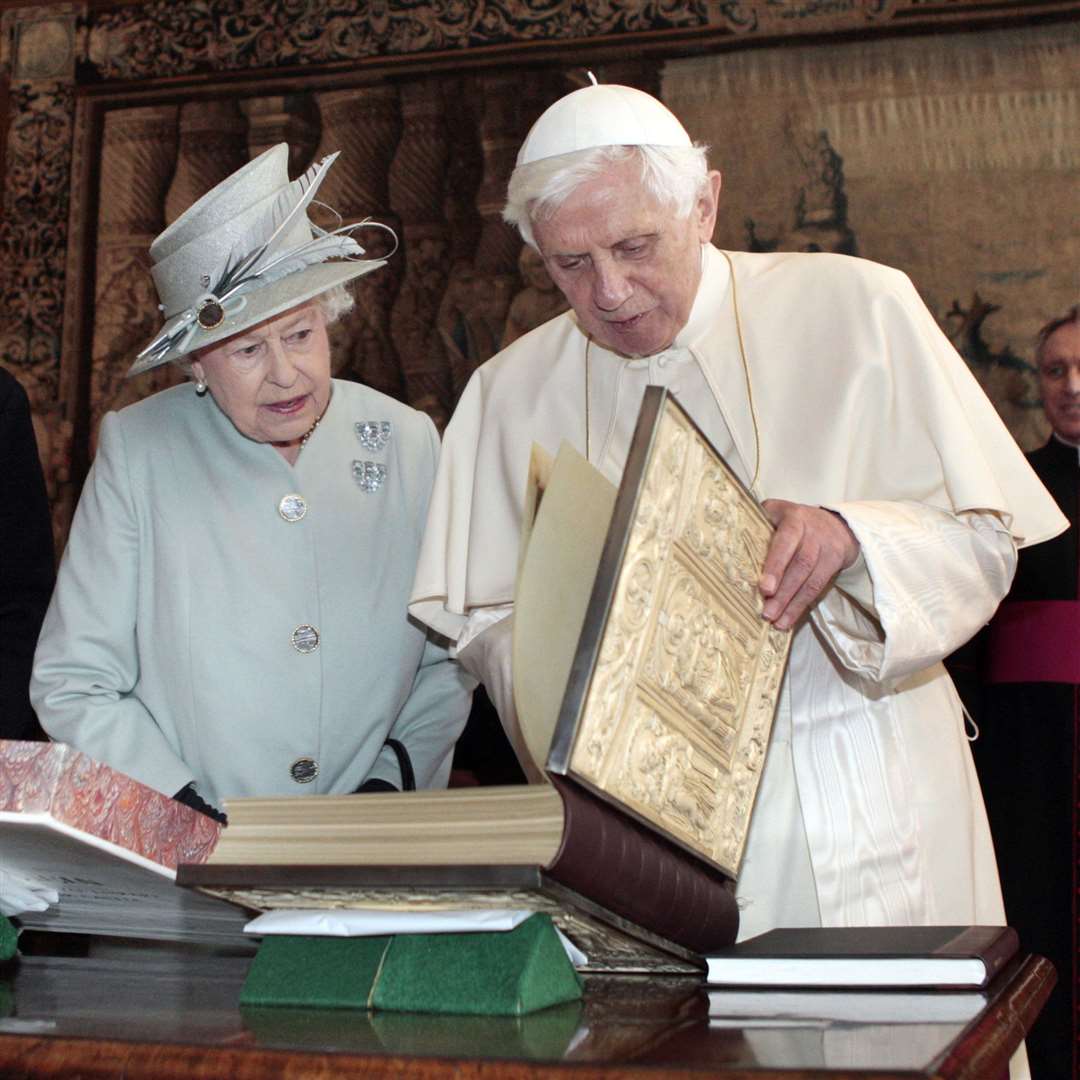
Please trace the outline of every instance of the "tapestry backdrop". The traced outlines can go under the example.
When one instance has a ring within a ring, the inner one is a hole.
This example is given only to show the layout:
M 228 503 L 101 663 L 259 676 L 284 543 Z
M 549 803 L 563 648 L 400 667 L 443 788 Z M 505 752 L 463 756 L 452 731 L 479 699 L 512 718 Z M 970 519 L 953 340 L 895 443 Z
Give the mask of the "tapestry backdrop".
M 1048 434 L 1034 382 L 1031 344 L 1038 328 L 1080 300 L 1080 87 L 1077 77 L 1080 26 L 1073 24 L 953 35 L 754 50 L 667 63 L 663 75 L 663 96 L 696 138 L 712 146 L 711 160 L 725 175 L 716 242 L 733 249 L 842 250 L 906 270 L 1024 447 L 1041 446 Z
M 200 193 L 274 141 L 290 142 L 294 174 L 331 149 L 345 152 L 325 191 L 348 221 L 372 214 L 396 228 L 402 243 L 389 268 L 360 282 L 358 310 L 334 332 L 335 370 L 408 401 L 444 424 L 469 373 L 508 340 L 561 309 L 562 298 L 498 213 L 514 155 L 532 119 L 555 98 L 595 75 L 661 93 L 697 137 L 711 144 L 727 179 L 716 240 L 730 249 L 839 249 L 906 269 L 1026 448 L 1046 436 L 1030 363 L 1033 331 L 1078 299 L 1078 185 L 1080 0 L 965 0 L 877 0 L 863 4 L 822 5 L 816 0 L 741 0 L 737 3 L 576 0 L 572 5 L 499 0 L 444 6 L 401 0 L 357 8 L 340 0 L 167 0 L 115 4 L 95 1 L 12 8 L 0 14 L 0 131 L 6 130 L 0 203 L 0 360 L 29 391 L 60 551 L 103 415 L 181 376 L 167 368 L 127 383 L 123 372 L 159 323 L 145 253 L 150 240 Z M 984 28 L 1011 8 L 1028 18 L 1052 16 L 1065 21 L 1008 30 Z M 884 35 L 890 26 L 942 30 L 919 38 Z

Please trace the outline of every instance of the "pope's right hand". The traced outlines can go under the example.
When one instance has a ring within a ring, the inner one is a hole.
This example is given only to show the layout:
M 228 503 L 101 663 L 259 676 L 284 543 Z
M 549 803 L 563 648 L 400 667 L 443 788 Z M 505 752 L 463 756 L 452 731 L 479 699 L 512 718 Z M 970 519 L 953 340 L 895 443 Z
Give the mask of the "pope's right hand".
M 59 896 L 57 891 L 32 875 L 0 866 L 0 914 L 7 916 L 15 916 L 28 912 L 44 911 L 52 904 L 58 902 Z

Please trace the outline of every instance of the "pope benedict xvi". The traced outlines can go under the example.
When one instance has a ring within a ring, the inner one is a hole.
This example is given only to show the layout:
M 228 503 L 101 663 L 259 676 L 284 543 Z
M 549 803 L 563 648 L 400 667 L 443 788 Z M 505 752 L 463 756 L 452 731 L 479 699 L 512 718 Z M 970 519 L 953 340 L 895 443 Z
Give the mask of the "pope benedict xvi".
M 1066 522 L 904 274 L 868 261 L 830 254 L 724 252 L 711 245 L 721 181 L 675 117 L 657 99 L 629 87 L 592 85 L 556 101 L 535 124 L 518 155 L 505 213 L 538 252 L 572 308 L 512 343 L 473 374 L 446 433 L 411 605 L 413 614 L 456 642 L 460 662 L 484 681 L 514 742 L 510 655 L 514 578 L 530 447 L 534 441 L 554 453 L 564 438 L 618 483 L 645 385 L 666 385 L 762 504 L 777 527 L 760 582 L 764 618 L 794 629 L 792 650 L 738 884 L 742 938 L 776 926 L 1001 923 L 1004 919 L 993 851 L 956 693 L 939 661 L 988 621 L 1012 580 L 1017 548 L 1056 535 Z

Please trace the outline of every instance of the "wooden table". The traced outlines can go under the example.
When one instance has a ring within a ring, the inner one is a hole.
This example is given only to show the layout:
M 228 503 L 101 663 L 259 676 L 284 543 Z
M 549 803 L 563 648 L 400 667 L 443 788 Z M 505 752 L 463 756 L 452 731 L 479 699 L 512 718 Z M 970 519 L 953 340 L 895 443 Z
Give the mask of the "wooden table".
M 899 1078 L 935 1077 L 997 1080 L 1054 985 L 1053 968 L 1041 957 L 1019 959 L 993 983 L 974 1018 L 925 1023 L 767 1020 L 751 1005 L 752 1017 L 731 1017 L 734 998 L 711 998 L 699 982 L 681 977 L 595 977 L 588 981 L 585 1000 L 518 1019 L 286 1009 L 239 1010 L 237 999 L 249 958 L 128 948 L 84 958 L 34 955 L 0 971 L 0 1076 L 5 1078 L 78 1077 L 171 1080 L 175 1078 L 288 1078 L 414 1077 L 513 1078 L 688 1077 L 720 1072 L 727 1080 L 776 1077 Z

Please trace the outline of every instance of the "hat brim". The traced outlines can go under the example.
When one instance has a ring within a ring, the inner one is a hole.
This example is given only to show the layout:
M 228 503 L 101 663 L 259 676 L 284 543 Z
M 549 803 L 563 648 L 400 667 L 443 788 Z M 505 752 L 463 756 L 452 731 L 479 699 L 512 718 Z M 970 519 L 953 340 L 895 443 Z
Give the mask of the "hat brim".
M 136 359 L 127 373 L 127 377 L 135 376 L 160 365 L 178 360 L 302 304 L 328 290 L 378 269 L 386 263 L 385 259 L 338 261 L 320 263 L 295 272 L 243 295 L 243 307 L 230 314 L 227 310 L 223 321 L 212 329 L 205 329 L 196 322 L 192 335 L 165 352 Z

